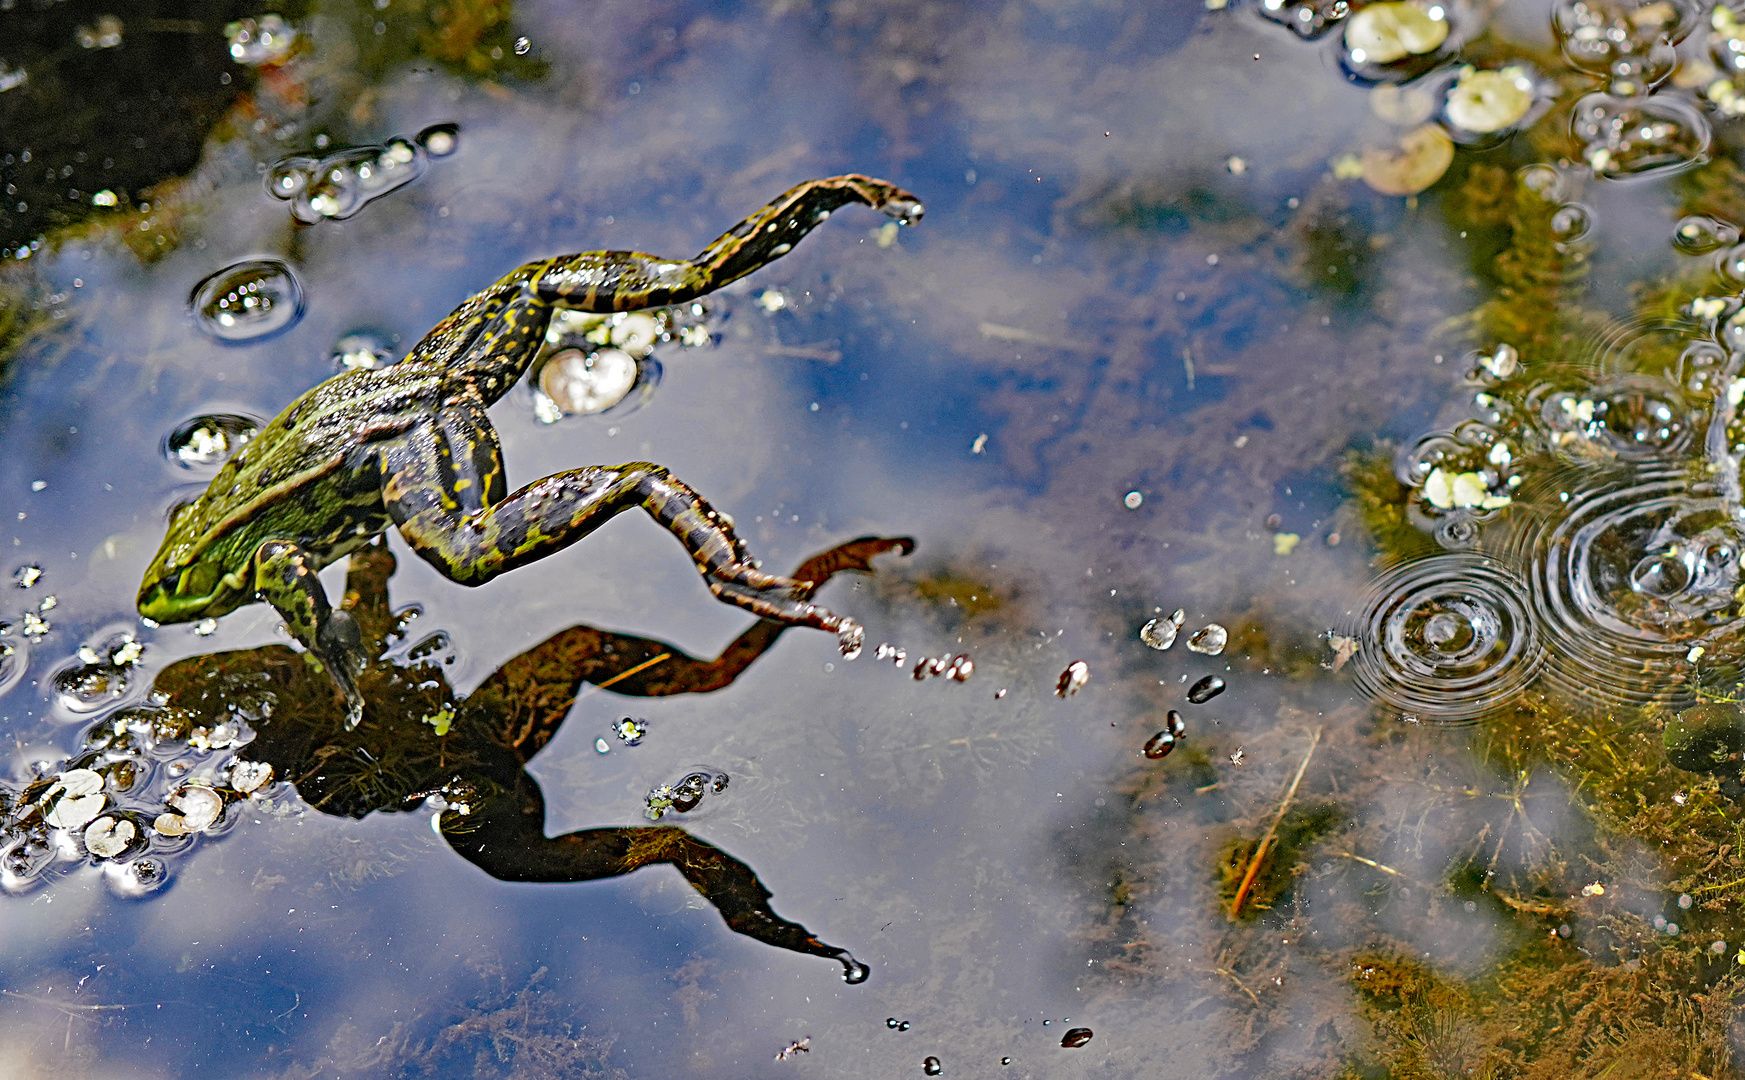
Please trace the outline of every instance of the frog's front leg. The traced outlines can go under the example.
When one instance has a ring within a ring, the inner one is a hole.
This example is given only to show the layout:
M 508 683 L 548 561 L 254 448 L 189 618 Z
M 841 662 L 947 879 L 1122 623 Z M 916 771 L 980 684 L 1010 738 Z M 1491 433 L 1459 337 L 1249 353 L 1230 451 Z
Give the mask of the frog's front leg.
M 580 540 L 618 514 L 639 507 L 683 543 L 714 595 L 761 617 L 837 632 L 845 650 L 858 646 L 862 632 L 857 623 L 809 602 L 811 584 L 761 572 L 724 517 L 712 509 L 703 498 L 660 466 L 645 462 L 579 468 L 547 476 L 492 504 L 478 483 L 454 491 L 454 462 L 481 453 L 486 443 L 471 442 L 466 456 L 447 438 L 416 430 L 382 447 L 383 503 L 411 547 L 453 581 L 475 586 L 511 569 L 536 561 Z
M 880 210 L 904 225 L 920 221 L 924 207 L 914 195 L 885 181 L 860 175 L 846 175 L 811 181 L 797 185 L 728 231 L 690 260 L 666 259 L 638 252 L 602 251 L 553 258 L 534 277 L 531 287 L 540 300 L 590 312 L 614 312 L 686 302 L 727 285 L 783 255 L 839 207 L 857 202 Z
M 255 592 L 279 611 L 291 633 L 325 667 L 347 701 L 347 728 L 355 728 L 363 714 L 364 700 L 354 678 L 362 662 L 361 637 L 357 622 L 347 611 L 332 609 L 317 573 L 320 564 L 310 553 L 292 541 L 270 540 L 261 544 L 252 559 Z

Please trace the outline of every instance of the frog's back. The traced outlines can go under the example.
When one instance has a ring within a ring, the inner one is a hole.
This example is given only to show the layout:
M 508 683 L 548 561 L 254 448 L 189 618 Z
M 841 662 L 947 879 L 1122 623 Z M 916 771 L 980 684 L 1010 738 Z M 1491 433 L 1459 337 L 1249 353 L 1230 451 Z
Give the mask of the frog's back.
M 154 562 L 154 569 L 188 565 L 216 545 L 241 550 L 273 538 L 317 541 L 366 517 L 374 527 L 381 510 L 373 476 L 356 475 L 361 463 L 356 452 L 374 441 L 404 432 L 421 417 L 432 415 L 444 389 L 442 372 L 419 365 L 401 365 L 377 371 L 347 373 L 327 380 L 300 396 L 227 461 L 200 497 L 173 512 L 165 545 Z

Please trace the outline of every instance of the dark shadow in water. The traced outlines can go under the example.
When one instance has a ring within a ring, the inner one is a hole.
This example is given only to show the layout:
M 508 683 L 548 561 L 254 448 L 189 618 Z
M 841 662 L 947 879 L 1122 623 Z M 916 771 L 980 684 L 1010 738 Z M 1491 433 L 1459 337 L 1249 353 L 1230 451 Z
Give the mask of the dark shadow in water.
M 167 874 L 162 858 L 190 848 L 193 838 L 176 835 L 183 822 L 202 828 L 199 807 L 177 797 L 190 786 L 151 781 L 167 771 L 153 762 L 187 750 L 242 745 L 234 764 L 226 763 L 209 790 L 224 802 L 213 824 L 222 829 L 230 807 L 247 800 L 249 766 L 271 765 L 273 781 L 289 781 L 307 804 L 325 813 L 359 819 L 373 811 L 416 810 L 434 795 L 445 801 L 440 832 L 457 853 L 503 881 L 575 882 L 615 877 L 649 865 L 670 864 L 720 911 L 732 930 L 780 948 L 839 960 L 849 983 L 864 981 L 869 970 L 846 952 L 772 912 L 769 893 L 749 866 L 677 826 L 603 827 L 546 837 L 543 794 L 525 766 L 555 735 L 585 684 L 648 698 L 714 690 L 729 685 L 782 635 L 788 625 L 764 619 L 749 627 L 713 659 L 694 658 L 665 642 L 583 626 L 569 627 L 508 661 L 463 700 L 447 685 L 438 634 L 412 647 L 405 663 L 385 657 L 403 640 L 417 610 L 390 610 L 387 586 L 397 561 L 380 540 L 352 555 L 343 605 L 358 622 L 367 655 L 384 658 L 365 666 L 357 682 L 371 706 L 356 730 L 349 730 L 333 682 L 308 655 L 283 644 L 189 657 L 167 667 L 154 681 L 153 705 L 116 714 L 93 726 L 78 756 L 6 799 L 7 829 L 0 861 L 13 888 L 45 873 L 55 851 L 75 842 L 93 859 L 149 877 Z M 816 589 L 842 571 L 870 572 L 872 556 L 914 548 L 911 539 L 864 537 L 840 545 L 802 562 L 794 576 Z M 70 800 L 80 793 L 64 780 L 76 769 L 103 776 L 104 814 L 78 813 Z M 126 846 L 106 859 L 96 850 L 120 834 Z

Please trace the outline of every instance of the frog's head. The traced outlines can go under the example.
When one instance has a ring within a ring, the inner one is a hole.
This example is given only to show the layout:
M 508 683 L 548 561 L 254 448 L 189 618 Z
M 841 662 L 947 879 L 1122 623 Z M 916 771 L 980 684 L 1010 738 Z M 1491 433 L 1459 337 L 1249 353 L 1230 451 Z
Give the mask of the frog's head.
M 228 573 L 220 563 L 203 558 L 186 565 L 167 561 L 160 555 L 148 573 L 138 596 L 137 607 L 141 615 L 161 624 L 176 623 L 223 615 L 252 599 L 245 590 L 239 575 Z

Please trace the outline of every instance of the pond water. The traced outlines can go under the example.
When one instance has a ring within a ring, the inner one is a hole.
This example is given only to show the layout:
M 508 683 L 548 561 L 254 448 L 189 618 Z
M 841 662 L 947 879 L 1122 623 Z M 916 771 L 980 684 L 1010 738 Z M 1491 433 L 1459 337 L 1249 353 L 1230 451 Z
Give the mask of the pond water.
M 340 0 L 259 12 L 211 2 L 171 20 L 144 6 L 0 4 L 1 341 L 0 730 L 7 735 L 0 910 L 0 1071 L 16 1076 L 450 1076 L 1507 1077 L 1731 1075 L 1745 967 L 1741 574 L 1740 406 L 1743 14 L 1694 0 L 1428 3 L 769 0 L 765 3 Z M 914 540 L 862 546 L 818 601 L 865 626 L 864 653 L 716 602 L 650 516 L 628 512 L 576 545 L 468 590 L 420 559 L 398 534 L 321 573 L 374 652 L 359 728 L 267 604 L 159 627 L 134 608 L 168 515 L 296 396 L 342 370 L 391 364 L 466 298 L 527 261 L 600 248 L 685 256 L 802 180 L 852 173 L 885 178 L 926 204 L 911 227 L 850 204 L 766 267 L 658 320 L 559 318 L 543 366 L 490 409 L 512 488 L 576 466 L 652 460 L 705 496 L 773 573 L 860 536 Z

